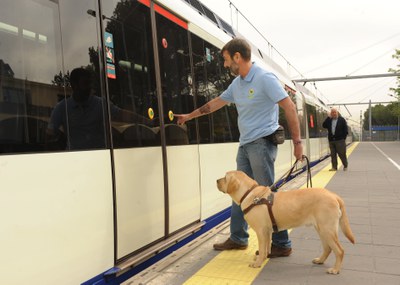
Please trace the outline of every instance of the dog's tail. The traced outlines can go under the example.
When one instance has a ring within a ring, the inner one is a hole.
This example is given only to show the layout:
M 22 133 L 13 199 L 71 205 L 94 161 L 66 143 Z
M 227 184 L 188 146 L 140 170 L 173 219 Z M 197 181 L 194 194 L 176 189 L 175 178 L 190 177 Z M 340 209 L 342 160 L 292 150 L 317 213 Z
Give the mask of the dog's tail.
M 354 244 L 355 242 L 355 238 L 352 231 L 350 227 L 350 225 L 346 211 L 345 207 L 344 202 L 340 197 L 337 197 L 337 200 L 339 204 L 342 215 L 340 219 L 340 226 L 342 231 L 349 241 Z

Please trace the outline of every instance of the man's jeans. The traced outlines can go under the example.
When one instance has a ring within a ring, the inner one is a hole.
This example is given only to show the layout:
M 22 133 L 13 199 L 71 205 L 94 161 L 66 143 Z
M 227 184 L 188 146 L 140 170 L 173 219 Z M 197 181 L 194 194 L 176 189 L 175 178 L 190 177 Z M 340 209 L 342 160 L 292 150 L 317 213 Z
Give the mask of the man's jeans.
M 237 162 L 237 170 L 240 170 L 244 172 L 249 176 L 257 181 L 260 185 L 269 186 L 273 184 L 274 180 L 274 164 L 277 154 L 277 146 L 265 138 L 260 138 L 255 141 L 239 147 L 236 160 Z M 232 204 L 230 229 L 231 233 L 230 239 L 240 244 L 247 244 L 249 235 L 247 231 L 248 227 L 241 209 L 238 205 L 233 202 Z M 279 247 L 291 247 L 291 241 L 289 240 L 287 230 L 272 234 L 272 244 Z M 270 217 L 266 216 L 267 220 Z

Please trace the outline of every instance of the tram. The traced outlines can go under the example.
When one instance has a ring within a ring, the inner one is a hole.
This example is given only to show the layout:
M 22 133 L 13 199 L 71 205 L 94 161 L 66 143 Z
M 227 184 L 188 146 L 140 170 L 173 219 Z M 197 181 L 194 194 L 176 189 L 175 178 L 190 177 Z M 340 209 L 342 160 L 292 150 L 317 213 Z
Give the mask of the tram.
M 171 248 L 212 228 L 228 218 L 231 200 L 216 190 L 215 181 L 228 170 L 236 169 L 235 157 L 238 145 L 237 112 L 232 104 L 215 113 L 193 120 L 182 126 L 177 125 L 173 114 L 189 112 L 219 95 L 230 83 L 233 78 L 224 68 L 220 50 L 226 42 L 240 34 L 198 0 L 18 0 L 3 0 L 0 4 L 0 245 L 0 284 L 117 284 L 151 259 L 165 256 Z M 329 155 L 326 131 L 321 128 L 328 107 L 308 89 L 291 81 L 283 69 L 271 60 L 265 52 L 253 45 L 253 60 L 275 73 L 297 106 L 305 152 L 314 163 Z M 68 104 L 75 93 L 73 74 L 74 69 L 85 70 L 90 75 L 80 88 L 89 89 L 88 96 L 96 97 L 97 107 L 83 104 Z M 275 176 L 280 177 L 294 162 L 292 141 L 288 139 L 279 148 Z M 62 121 L 56 124 L 56 106 L 60 110 Z M 280 123 L 288 129 L 282 115 Z

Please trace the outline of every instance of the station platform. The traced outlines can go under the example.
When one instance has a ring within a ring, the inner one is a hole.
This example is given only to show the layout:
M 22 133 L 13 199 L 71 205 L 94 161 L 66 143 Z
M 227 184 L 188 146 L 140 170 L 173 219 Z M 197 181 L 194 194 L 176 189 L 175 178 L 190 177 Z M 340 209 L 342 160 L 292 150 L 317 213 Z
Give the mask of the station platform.
M 217 285 L 221 284 L 228 285 L 266 284 L 273 285 L 281 284 L 290 285 L 328 285 L 332 284 L 367 285 L 373 284 L 400 285 L 400 142 L 363 142 L 351 144 L 348 148 L 349 167 L 347 172 L 339 164 L 339 170 L 335 172 L 327 171 L 331 168 L 330 157 L 312 168 L 312 179 L 313 187 L 323 187 L 340 195 L 345 202 L 350 224 L 356 240 L 354 245 L 349 242 L 339 229 L 339 237 L 345 251 L 344 261 L 339 275 L 326 274 L 326 270 L 333 265 L 335 257 L 332 252 L 324 265 L 315 265 L 310 261 L 321 254 L 322 248 L 319 238 L 313 227 L 303 227 L 290 230 L 293 252 L 289 257 L 267 259 L 261 268 L 251 268 L 247 265 L 253 260 L 254 254 L 258 248 L 255 234 L 251 229 L 248 249 L 221 252 L 213 250 L 213 243 L 225 241 L 229 236 L 229 220 L 198 238 L 152 266 L 123 283 L 125 285 L 176 285 L 180 284 Z M 306 187 L 306 174 L 302 174 L 282 187 L 280 191 Z

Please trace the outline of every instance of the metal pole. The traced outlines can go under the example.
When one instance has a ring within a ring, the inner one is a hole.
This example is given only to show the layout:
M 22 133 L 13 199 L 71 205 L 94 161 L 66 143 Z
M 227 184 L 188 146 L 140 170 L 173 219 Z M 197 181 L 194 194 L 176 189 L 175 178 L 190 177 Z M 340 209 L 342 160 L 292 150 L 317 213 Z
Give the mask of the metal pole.
M 344 105 L 344 106 L 349 105 L 364 105 L 375 104 L 373 105 L 378 104 L 389 104 L 394 102 L 392 101 L 375 101 L 373 102 L 365 102 L 361 103 L 363 102 L 353 103 L 335 103 L 327 104 L 327 106 L 331 106 Z
M 327 81 L 339 80 L 358 79 L 374 78 L 385 77 L 399 77 L 400 75 L 400 73 L 388 73 L 384 74 L 376 74 L 366 75 L 350 76 L 332 77 L 318 78 L 298 79 L 293 79 L 292 81 L 300 83 L 303 82 L 308 82 Z
M 398 111 L 397 109 L 398 113 L 398 121 L 397 136 L 397 141 L 400 141 L 400 97 L 398 94 Z
M 362 127 L 362 110 L 360 110 L 360 136 L 359 140 L 361 143 L 362 139 L 363 130 Z
M 372 115 L 371 100 L 369 100 L 369 133 L 370 141 L 372 141 Z
M 398 121 L 397 136 L 397 141 L 400 141 L 400 97 L 398 97 Z

